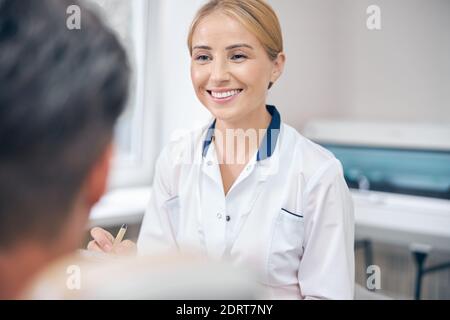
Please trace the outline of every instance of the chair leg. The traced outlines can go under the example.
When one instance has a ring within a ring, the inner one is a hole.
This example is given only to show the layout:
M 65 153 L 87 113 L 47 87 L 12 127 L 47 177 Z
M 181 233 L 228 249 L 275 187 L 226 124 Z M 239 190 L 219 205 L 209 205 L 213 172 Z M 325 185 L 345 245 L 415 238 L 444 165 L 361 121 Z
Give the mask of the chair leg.
M 421 290 L 422 282 L 424 271 L 424 267 L 425 261 L 428 255 L 428 253 L 426 252 L 412 251 L 416 265 L 416 273 L 415 292 L 414 297 L 416 300 L 420 300 L 421 296 Z
M 364 272 L 366 275 L 366 281 L 368 280 L 369 276 L 367 272 L 369 266 L 373 265 L 373 254 L 372 243 L 370 239 L 362 239 L 356 241 L 355 246 L 356 249 L 362 249 L 364 254 L 364 260 L 365 268 Z M 372 291 L 375 289 L 367 289 Z
M 369 266 L 373 265 L 373 257 L 372 242 L 369 240 L 364 240 L 364 254 L 366 269 L 366 271 Z

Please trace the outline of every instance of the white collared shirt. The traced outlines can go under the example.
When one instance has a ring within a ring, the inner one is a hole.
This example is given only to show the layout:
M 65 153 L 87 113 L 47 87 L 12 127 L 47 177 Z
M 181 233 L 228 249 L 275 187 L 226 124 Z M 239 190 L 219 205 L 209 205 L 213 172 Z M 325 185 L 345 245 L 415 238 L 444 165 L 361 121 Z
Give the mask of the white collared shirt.
M 254 270 L 259 276 L 260 282 L 268 289 L 271 298 L 280 299 L 322 298 L 331 299 L 352 299 L 354 290 L 354 217 L 352 200 L 344 178 L 341 164 L 330 152 L 300 135 L 296 130 L 281 122 L 278 112 L 274 107 L 267 106 L 273 117 L 268 129 L 276 129 L 266 150 L 260 149 L 246 166 L 225 197 L 214 145 L 211 141 L 211 126 L 195 131 L 170 143 L 164 150 L 158 159 L 150 204 L 144 219 L 138 242 L 139 253 L 159 253 L 175 249 L 181 252 L 199 252 L 213 259 L 227 259 L 236 265 Z

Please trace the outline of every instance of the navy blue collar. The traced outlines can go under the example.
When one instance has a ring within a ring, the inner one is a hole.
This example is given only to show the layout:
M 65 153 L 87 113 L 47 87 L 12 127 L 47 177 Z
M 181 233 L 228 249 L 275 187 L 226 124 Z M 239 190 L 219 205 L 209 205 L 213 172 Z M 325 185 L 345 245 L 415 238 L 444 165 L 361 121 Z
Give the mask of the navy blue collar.
M 275 106 L 270 105 L 266 105 L 266 109 L 272 117 L 271 121 L 268 127 L 264 137 L 258 150 L 257 157 L 257 161 L 263 160 L 269 157 L 271 157 L 275 149 L 279 134 L 280 130 L 281 122 L 281 118 L 279 113 Z M 212 124 L 208 129 L 203 145 L 203 150 L 202 154 L 204 158 L 214 137 L 215 126 L 217 121 L 215 119 Z

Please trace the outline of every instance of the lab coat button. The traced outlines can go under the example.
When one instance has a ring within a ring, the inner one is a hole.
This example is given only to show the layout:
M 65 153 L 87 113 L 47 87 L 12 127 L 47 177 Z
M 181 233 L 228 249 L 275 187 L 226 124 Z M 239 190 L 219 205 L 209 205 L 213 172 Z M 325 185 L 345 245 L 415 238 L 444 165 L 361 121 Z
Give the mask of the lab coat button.
M 226 220 L 227 222 L 231 220 L 231 218 L 228 214 L 226 217 Z
M 220 219 L 222 218 L 222 214 L 221 213 L 217 213 L 217 218 Z
M 212 161 L 208 161 L 207 164 L 209 166 L 210 166 L 214 163 Z

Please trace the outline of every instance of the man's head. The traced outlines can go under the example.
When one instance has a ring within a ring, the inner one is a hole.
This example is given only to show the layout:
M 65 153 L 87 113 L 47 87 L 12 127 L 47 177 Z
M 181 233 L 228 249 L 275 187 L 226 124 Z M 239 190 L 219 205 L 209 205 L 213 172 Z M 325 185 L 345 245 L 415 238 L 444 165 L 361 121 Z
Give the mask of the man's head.
M 111 142 L 114 124 L 125 106 L 128 91 L 129 69 L 125 52 L 112 32 L 106 28 L 95 15 L 74 0 L 0 0 L 0 252 L 7 252 L 24 243 L 31 242 L 57 247 L 61 252 L 72 249 L 81 238 L 89 210 L 104 191 L 111 152 Z M 65 24 L 69 16 L 65 11 L 72 3 L 81 7 L 81 30 L 69 30 Z

